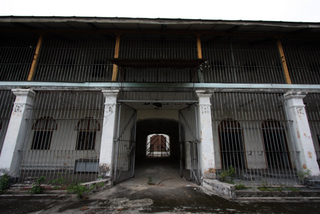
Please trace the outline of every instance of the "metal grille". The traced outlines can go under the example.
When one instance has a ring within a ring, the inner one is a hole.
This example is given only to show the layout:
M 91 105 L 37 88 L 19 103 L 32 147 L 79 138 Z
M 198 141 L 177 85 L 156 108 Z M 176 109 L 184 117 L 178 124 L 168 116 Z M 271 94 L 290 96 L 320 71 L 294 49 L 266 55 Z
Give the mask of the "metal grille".
M 320 55 L 320 43 L 318 42 L 311 41 L 307 38 L 305 39 L 299 38 L 299 40 L 293 39 L 288 39 L 283 41 L 283 46 L 286 59 L 292 83 L 297 84 L 320 84 L 320 61 L 319 63 Z
M 316 152 L 318 165 L 320 166 L 320 94 L 308 94 L 304 99 L 304 100 L 306 106 L 306 110 L 310 128 L 315 149 Z
M 114 54 L 115 39 L 111 35 L 85 34 L 58 34 L 56 35 L 45 35 L 40 54 L 39 60 L 34 78 L 35 81 L 110 81 L 112 73 L 112 64 L 106 60 L 112 58 Z
M 61 176 L 78 181 L 89 181 L 97 178 L 99 170 L 99 163 L 101 134 L 104 108 L 103 101 L 103 95 L 99 92 L 37 92 L 34 101 L 33 107 L 26 110 L 30 111 L 30 117 L 26 119 L 28 129 L 26 133 L 25 140 L 22 147 L 19 151 L 20 159 L 20 182 L 27 182 L 41 176 L 46 176 L 48 182 Z
M 187 35 L 165 35 L 153 34 L 155 35 L 140 34 L 130 35 L 129 34 L 121 36 L 119 58 L 153 59 L 197 59 L 197 49 L 195 37 Z M 198 80 L 194 70 L 190 69 L 164 68 L 146 68 L 142 69 L 130 68 L 126 68 L 121 70 L 118 76 L 118 81 L 129 82 L 197 82 Z
M 185 163 L 181 162 L 180 168 L 180 174 L 183 175 L 183 169 L 190 170 L 190 179 L 192 182 L 199 183 L 200 167 L 199 169 L 198 155 L 199 157 L 198 150 L 199 136 L 198 129 L 199 131 L 198 122 L 198 116 L 197 112 L 198 108 L 194 103 L 188 107 L 179 111 L 179 120 L 180 124 L 179 128 L 180 134 L 179 132 L 181 148 L 180 155 L 185 158 Z M 181 157 L 181 161 L 184 159 Z M 183 167 L 184 164 L 184 169 Z
M 33 35 L 25 34 L 23 36 L 19 36 L 15 34 L 1 34 L 0 37 L 0 81 L 26 81 L 30 70 L 35 51 L 35 48 L 37 44 L 37 36 Z
M 285 83 L 285 82 L 276 42 L 274 39 L 254 37 L 229 37 L 218 36 L 211 38 L 203 38 L 202 46 L 203 56 L 204 59 L 209 60 L 203 72 L 205 82 L 216 83 Z
M 235 171 L 234 177 L 236 182 L 249 183 L 246 185 L 258 185 L 262 183 L 275 184 L 281 184 L 296 183 L 299 181 L 296 168 L 299 164 L 295 161 L 298 161 L 299 152 L 291 141 L 291 135 L 287 127 L 288 124 L 293 122 L 286 119 L 283 107 L 282 98 L 283 94 L 279 93 L 226 93 L 214 93 L 212 100 L 213 130 L 215 156 L 215 160 L 217 171 L 217 178 L 221 180 L 225 179 L 225 172 Z
M 1 156 L 1 152 L 4 141 L 6 134 L 7 128 L 9 123 L 13 105 L 15 98 L 15 97 L 11 91 L 6 90 L 2 90 L 1 92 L 0 90 L 0 154 Z
M 124 104 L 119 104 L 118 113 L 117 136 L 115 141 L 114 166 L 114 182 L 117 183 L 130 178 L 134 175 L 135 158 L 136 136 L 136 111 L 130 107 Z

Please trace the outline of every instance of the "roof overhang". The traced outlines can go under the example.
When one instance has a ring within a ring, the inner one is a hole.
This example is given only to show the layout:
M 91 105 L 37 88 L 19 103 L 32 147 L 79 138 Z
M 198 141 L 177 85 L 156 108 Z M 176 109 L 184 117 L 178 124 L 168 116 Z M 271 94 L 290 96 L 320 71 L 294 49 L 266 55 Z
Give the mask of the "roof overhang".
M 59 29 L 72 30 L 88 30 L 92 31 L 107 30 L 120 31 L 124 30 L 143 31 L 153 31 L 164 32 L 177 31 L 200 32 L 209 32 L 246 33 L 261 33 L 284 34 L 298 33 L 309 34 L 320 33 L 320 22 L 288 22 L 266 21 L 220 20 L 185 19 L 167 19 L 157 18 L 153 19 L 149 18 L 113 18 L 91 17 L 54 17 L 12 16 L 2 16 L 0 19 L 0 29 L 13 30 L 55 30 Z

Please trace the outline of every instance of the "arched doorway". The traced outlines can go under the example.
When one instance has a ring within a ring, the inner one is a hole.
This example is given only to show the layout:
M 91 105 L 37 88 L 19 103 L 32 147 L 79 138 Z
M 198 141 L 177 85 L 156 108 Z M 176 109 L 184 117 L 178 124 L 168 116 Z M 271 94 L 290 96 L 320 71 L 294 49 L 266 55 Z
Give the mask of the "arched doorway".
M 279 121 L 273 120 L 267 120 L 262 123 L 262 127 L 264 143 L 265 150 L 268 168 L 281 170 L 282 169 L 286 169 L 291 168 L 288 155 L 288 152 L 286 136 L 284 127 L 283 127 Z
M 147 149 L 146 156 L 149 157 L 169 157 L 170 155 L 170 138 L 168 135 L 164 134 L 152 134 L 147 137 Z
M 246 161 L 245 157 L 242 130 L 239 122 L 230 118 L 221 121 L 218 128 L 219 132 L 220 147 L 221 157 L 221 165 L 223 169 L 227 169 L 231 167 L 232 166 L 239 169 L 245 169 L 246 167 Z

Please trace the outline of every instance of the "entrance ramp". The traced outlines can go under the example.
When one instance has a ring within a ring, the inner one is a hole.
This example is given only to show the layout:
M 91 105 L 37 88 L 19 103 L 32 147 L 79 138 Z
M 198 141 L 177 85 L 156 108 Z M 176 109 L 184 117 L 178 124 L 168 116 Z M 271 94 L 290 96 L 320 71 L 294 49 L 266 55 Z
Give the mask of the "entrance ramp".
M 164 157 L 160 158 L 142 158 L 137 160 L 136 165 L 135 175 L 133 178 L 122 183 L 122 185 L 136 186 L 141 188 L 156 187 L 166 187 L 189 186 L 197 186 L 197 185 L 186 180 L 180 177 L 179 170 L 179 160 L 172 157 Z

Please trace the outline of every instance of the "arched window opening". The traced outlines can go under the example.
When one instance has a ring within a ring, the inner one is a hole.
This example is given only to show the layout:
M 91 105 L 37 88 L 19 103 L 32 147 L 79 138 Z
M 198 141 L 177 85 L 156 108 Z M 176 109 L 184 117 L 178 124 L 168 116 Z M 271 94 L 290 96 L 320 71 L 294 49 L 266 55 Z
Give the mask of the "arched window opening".
M 147 136 L 147 146 L 146 153 L 147 157 L 166 157 L 170 156 L 170 139 L 168 135 L 164 134 L 151 134 Z
M 97 120 L 90 117 L 86 117 L 86 118 L 79 120 L 77 124 L 76 129 L 78 132 L 76 148 L 76 150 L 94 150 L 95 148 L 96 132 L 99 131 L 100 131 L 100 125 L 98 121 Z
M 268 167 L 272 169 L 286 169 L 291 167 L 290 164 L 288 154 L 287 143 L 286 139 L 285 130 L 283 126 L 281 125 L 279 121 L 273 120 L 267 120 L 262 123 L 262 127 L 264 143 Z
M 219 130 L 220 148 L 221 154 L 222 168 L 224 169 L 228 169 L 231 165 L 235 168 L 241 169 L 245 169 L 246 167 L 245 152 L 244 148 L 243 141 L 242 129 L 239 122 L 232 119 L 226 119 L 222 121 L 221 122 L 218 128 Z
M 51 117 L 42 117 L 35 122 L 32 127 L 32 130 L 34 130 L 34 135 L 31 148 L 33 150 L 49 150 L 51 145 L 52 135 L 54 130 L 57 130 L 57 124 L 55 120 Z

